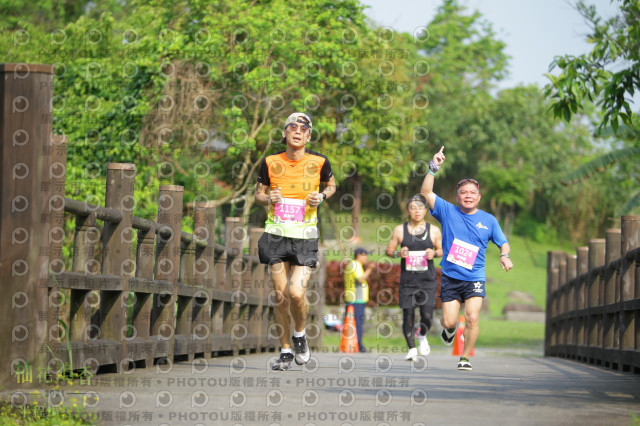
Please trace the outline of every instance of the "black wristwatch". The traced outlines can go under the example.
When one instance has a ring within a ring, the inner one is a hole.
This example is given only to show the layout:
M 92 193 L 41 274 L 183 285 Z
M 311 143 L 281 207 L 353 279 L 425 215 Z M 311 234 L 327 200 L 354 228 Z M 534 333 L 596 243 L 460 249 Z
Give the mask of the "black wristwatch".
M 321 193 L 322 197 L 322 201 L 326 201 L 327 195 L 327 194 L 323 192 Z

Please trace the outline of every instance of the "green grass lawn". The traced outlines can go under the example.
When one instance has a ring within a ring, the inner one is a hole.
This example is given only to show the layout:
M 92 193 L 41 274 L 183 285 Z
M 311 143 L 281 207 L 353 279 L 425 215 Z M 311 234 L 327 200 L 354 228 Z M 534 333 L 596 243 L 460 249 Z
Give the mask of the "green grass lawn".
M 506 273 L 502 268 L 499 259 L 500 250 L 490 242 L 486 255 L 486 274 L 487 278 L 486 287 L 491 314 L 495 316 L 501 316 L 504 305 L 509 301 L 507 295 L 512 290 L 522 291 L 531 294 L 535 299 L 535 304 L 545 309 L 546 299 L 546 257 L 548 248 L 537 243 L 528 242 L 523 238 L 516 236 L 511 236 L 509 240 L 511 251 L 510 257 L 515 267 Z
M 482 317 L 480 321 L 480 333 L 476 345 L 479 347 L 535 347 L 541 345 L 544 339 L 544 323 L 530 322 L 509 321 L 499 318 L 486 318 Z
M 531 350 L 541 349 L 544 337 L 544 323 L 506 321 L 502 319 L 482 316 L 480 320 L 480 335 L 476 344 L 477 348 L 508 348 L 516 350 L 522 349 Z M 383 353 L 405 353 L 407 346 L 399 326 L 394 326 L 390 337 L 385 331 L 381 337 L 377 331 L 378 324 L 371 320 L 365 327 L 364 343 L 367 348 Z M 333 352 L 338 351 L 340 342 L 340 333 L 333 331 L 325 331 L 324 335 L 323 344 L 327 352 Z M 439 337 L 432 330 L 428 336 L 430 346 L 445 348 Z

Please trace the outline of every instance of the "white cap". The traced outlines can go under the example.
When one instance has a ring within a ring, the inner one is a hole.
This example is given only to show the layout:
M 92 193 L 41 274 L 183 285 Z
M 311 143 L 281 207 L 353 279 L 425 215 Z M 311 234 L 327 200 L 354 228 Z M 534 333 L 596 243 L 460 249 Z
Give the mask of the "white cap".
M 312 124 L 311 120 L 306 114 L 299 112 L 294 112 L 285 120 L 284 127 L 285 128 L 290 124 L 296 122 L 307 125 L 310 128 L 312 128 Z

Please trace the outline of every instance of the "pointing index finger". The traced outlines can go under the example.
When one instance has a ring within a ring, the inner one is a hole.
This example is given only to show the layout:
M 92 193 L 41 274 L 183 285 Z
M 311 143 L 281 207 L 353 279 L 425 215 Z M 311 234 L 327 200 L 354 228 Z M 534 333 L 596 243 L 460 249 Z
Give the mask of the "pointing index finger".
M 444 146 L 441 146 L 441 148 L 439 152 L 439 154 L 442 154 L 444 149 Z

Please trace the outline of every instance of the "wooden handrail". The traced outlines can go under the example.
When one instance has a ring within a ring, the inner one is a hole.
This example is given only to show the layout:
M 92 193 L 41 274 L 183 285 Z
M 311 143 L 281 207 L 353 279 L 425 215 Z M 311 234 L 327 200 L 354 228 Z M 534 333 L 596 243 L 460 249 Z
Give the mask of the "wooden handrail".
M 562 357 L 596 364 L 622 371 L 640 373 L 640 342 L 637 338 L 640 333 L 640 239 L 640 216 L 622 216 L 620 229 L 608 229 L 606 239 L 591 239 L 588 246 L 578 247 L 574 262 L 569 262 L 570 257 L 564 252 L 548 252 L 547 273 L 547 299 L 545 341 L 545 355 Z M 567 270 L 570 263 L 573 269 Z
M 96 218 L 111 223 L 119 223 L 122 219 L 122 212 L 112 209 L 94 205 L 84 202 L 64 197 L 65 202 L 64 211 L 80 216 L 88 216 L 95 211 L 96 215 Z

